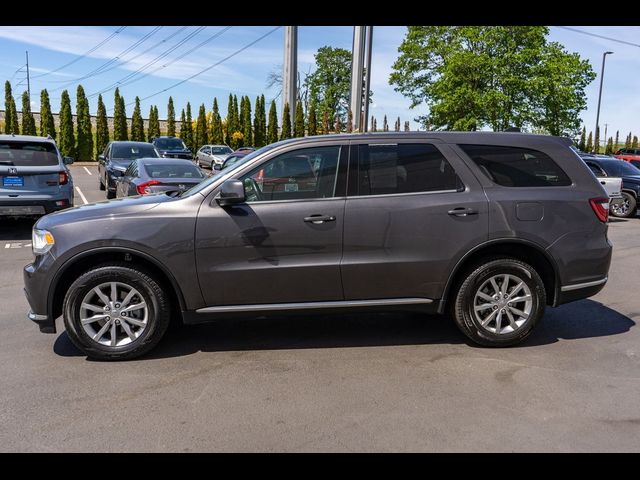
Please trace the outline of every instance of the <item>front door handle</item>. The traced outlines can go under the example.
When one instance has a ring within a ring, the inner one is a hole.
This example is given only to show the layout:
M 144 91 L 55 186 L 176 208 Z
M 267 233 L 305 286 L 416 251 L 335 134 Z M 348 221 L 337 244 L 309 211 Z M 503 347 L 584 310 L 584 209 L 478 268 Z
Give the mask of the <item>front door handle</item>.
M 329 222 L 337 220 L 335 216 L 331 216 L 316 214 L 317 215 L 312 215 L 304 218 L 304 222 L 306 222 L 316 224 L 321 224 L 325 222 Z
M 476 209 L 461 207 L 457 207 L 447 212 L 449 215 L 462 217 L 470 215 L 475 215 L 479 213 Z

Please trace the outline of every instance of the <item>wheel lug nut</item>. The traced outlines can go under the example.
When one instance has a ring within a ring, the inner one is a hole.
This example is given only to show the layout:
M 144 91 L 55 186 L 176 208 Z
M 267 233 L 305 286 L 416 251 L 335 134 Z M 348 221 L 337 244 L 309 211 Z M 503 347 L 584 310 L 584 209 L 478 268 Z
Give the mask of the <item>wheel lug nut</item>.
M 115 308 L 120 308 L 120 304 L 118 303 L 116 303 L 115 306 Z
M 127 315 L 127 313 L 126 312 L 122 312 L 121 315 L 122 317 L 126 317 Z
M 493 310 L 497 310 L 498 307 L 497 306 L 493 306 Z
M 509 302 L 508 305 L 510 308 L 512 306 L 511 302 Z
M 107 306 L 103 309 L 105 309 L 105 311 L 110 311 L 110 307 Z

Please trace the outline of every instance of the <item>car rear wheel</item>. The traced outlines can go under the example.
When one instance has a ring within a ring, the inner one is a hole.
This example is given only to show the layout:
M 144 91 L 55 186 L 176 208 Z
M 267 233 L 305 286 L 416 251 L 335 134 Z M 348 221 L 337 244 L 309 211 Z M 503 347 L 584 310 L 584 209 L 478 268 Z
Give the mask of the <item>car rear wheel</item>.
M 637 211 L 637 202 L 635 197 L 631 194 L 626 192 L 622 192 L 623 199 L 622 203 L 611 206 L 610 210 L 612 215 L 616 217 L 622 218 L 626 218 L 631 217 L 635 215 Z
M 98 178 L 99 182 L 99 189 L 100 191 L 104 191 L 105 190 L 105 186 L 103 182 L 101 177 Z
M 526 263 L 512 258 L 497 258 L 486 260 L 469 270 L 457 291 L 453 308 L 453 317 L 460 330 L 475 343 L 485 346 L 498 347 L 512 346 L 526 339 L 545 313 L 546 295 L 544 284 L 535 269 Z
M 138 267 L 125 264 L 115 263 L 101 265 L 84 273 L 70 287 L 65 296 L 63 310 L 65 327 L 71 341 L 89 357 L 102 360 L 124 360 L 136 358 L 148 352 L 160 341 L 167 329 L 170 318 L 170 308 L 169 301 L 158 282 L 148 273 Z

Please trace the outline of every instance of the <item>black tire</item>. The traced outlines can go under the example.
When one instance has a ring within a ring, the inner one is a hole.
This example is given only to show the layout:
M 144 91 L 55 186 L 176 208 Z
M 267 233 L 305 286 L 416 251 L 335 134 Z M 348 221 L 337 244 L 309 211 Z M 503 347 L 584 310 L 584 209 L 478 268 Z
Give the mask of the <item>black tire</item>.
M 134 265 L 122 263 L 111 263 L 97 266 L 81 275 L 69 288 L 64 298 L 63 307 L 64 324 L 68 335 L 75 346 L 85 353 L 88 357 L 100 360 L 128 360 L 139 357 L 153 349 L 161 339 L 169 326 L 171 307 L 167 296 L 158 282 L 148 273 Z M 134 288 L 140 293 L 148 308 L 148 316 L 147 325 L 138 338 L 128 344 L 120 346 L 106 346 L 94 341 L 84 329 L 80 320 L 80 306 L 86 294 L 95 287 L 103 283 L 112 281 L 124 283 Z
M 106 198 L 109 199 L 114 199 L 116 196 L 116 192 L 111 190 L 107 189 L 106 194 Z
M 479 345 L 491 347 L 505 347 L 517 344 L 526 339 L 544 315 L 546 303 L 546 293 L 543 281 L 535 269 L 526 263 L 512 258 L 494 258 L 485 259 L 468 270 L 459 284 L 452 307 L 454 320 L 459 329 L 470 339 Z M 484 327 L 474 313 L 474 301 L 476 294 L 485 282 L 494 276 L 504 274 L 516 275 L 524 282 L 531 292 L 531 310 L 528 319 L 514 331 L 507 333 L 495 333 Z
M 99 175 L 99 189 L 100 191 L 104 191 L 105 190 L 105 186 L 103 182 L 101 177 Z
M 613 207 L 610 208 L 610 213 L 614 216 L 620 218 L 627 218 L 635 216 L 637 212 L 637 201 L 635 197 L 631 194 L 627 192 L 622 192 L 623 200 L 623 205 L 617 208 Z

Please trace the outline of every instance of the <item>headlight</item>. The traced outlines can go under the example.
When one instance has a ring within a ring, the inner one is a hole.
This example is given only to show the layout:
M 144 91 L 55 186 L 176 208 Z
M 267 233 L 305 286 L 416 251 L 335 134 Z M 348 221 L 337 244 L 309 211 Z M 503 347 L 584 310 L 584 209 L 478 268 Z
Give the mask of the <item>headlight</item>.
M 49 231 L 41 229 L 36 229 L 34 228 L 32 232 L 32 249 L 34 254 L 42 255 L 48 252 L 56 242 L 53 236 Z

